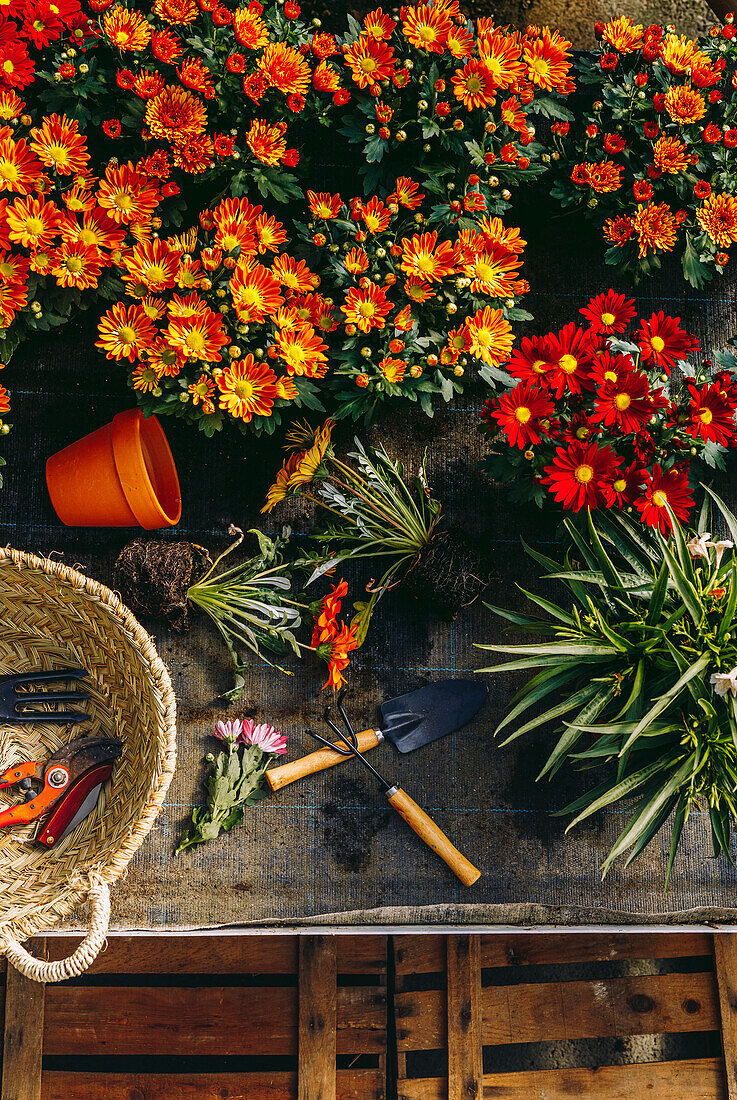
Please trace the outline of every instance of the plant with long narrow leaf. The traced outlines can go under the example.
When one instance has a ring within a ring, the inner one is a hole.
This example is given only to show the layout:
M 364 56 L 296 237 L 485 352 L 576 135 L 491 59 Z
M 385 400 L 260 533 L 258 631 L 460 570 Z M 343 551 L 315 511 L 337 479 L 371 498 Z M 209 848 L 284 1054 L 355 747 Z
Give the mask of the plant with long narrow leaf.
M 512 660 L 480 671 L 491 673 L 534 670 L 532 678 L 520 689 L 496 732 L 507 731 L 505 744 L 553 722 L 562 721 L 555 744 L 538 778 L 551 778 L 566 765 L 604 774 L 601 782 L 558 812 L 573 815 L 569 828 L 621 802 L 631 803 L 631 815 L 601 866 L 605 875 L 617 858 L 626 854 L 625 866 L 640 854 L 672 817 L 672 833 L 666 873 L 667 886 L 686 821 L 695 808 L 709 814 L 714 855 L 729 854 L 731 831 L 737 817 L 737 638 L 732 626 L 737 604 L 737 519 L 717 494 L 708 489 L 696 531 L 685 531 L 671 512 L 672 534 L 667 540 L 659 531 L 646 531 L 626 515 L 608 513 L 594 520 L 589 511 L 586 531 L 569 520 L 565 523 L 572 545 L 561 564 L 526 546 L 527 552 L 546 569 L 546 578 L 566 586 L 571 606 L 562 606 L 522 589 L 543 615 L 530 616 L 486 606 L 516 626 L 544 636 L 537 644 L 483 645 L 479 648 L 511 655 Z M 711 538 L 712 512 L 729 537 Z

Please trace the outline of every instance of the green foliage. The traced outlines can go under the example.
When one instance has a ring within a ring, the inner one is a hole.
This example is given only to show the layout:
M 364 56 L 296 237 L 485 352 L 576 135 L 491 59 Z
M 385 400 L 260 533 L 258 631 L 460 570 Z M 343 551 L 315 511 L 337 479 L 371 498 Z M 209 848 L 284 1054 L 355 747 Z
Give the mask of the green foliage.
M 684 532 L 672 514 L 673 530 L 670 540 L 637 526 L 625 516 L 609 513 L 595 521 L 589 512 L 586 532 L 565 520 L 572 547 L 561 563 L 526 549 L 547 570 L 546 578 L 564 584 L 569 602 L 561 605 L 525 591 L 537 610 L 533 617 L 491 607 L 496 614 L 543 637 L 539 642 L 516 645 L 483 645 L 479 648 L 509 655 L 513 659 L 483 672 L 534 671 L 532 678 L 519 690 L 497 732 L 506 731 L 504 744 L 561 719 L 551 753 L 538 779 L 551 778 L 565 766 L 600 773 L 602 781 L 559 812 L 574 815 L 568 829 L 597 812 L 623 802 L 630 805 L 631 815 L 601 867 L 605 875 L 617 858 L 626 855 L 625 866 L 644 850 L 673 814 L 672 839 L 666 874 L 668 884 L 683 827 L 691 811 L 697 807 L 709 813 L 714 854 L 729 854 L 731 832 L 737 813 L 737 700 L 726 678 L 737 667 L 737 642 L 731 630 L 737 601 L 737 564 L 731 540 L 710 539 L 706 507 L 696 533 Z M 737 520 L 714 493 L 707 489 L 722 523 L 737 537 Z
M 264 780 L 266 770 L 274 755 L 265 752 L 257 745 L 246 745 L 239 751 L 238 745 L 232 741 L 227 741 L 227 750 L 207 757 L 211 772 L 206 783 L 206 805 L 196 808 L 192 813 L 191 824 L 182 836 L 176 849 L 176 854 L 215 838 L 222 832 L 226 832 L 243 823 L 244 809 L 255 804 L 267 795 Z

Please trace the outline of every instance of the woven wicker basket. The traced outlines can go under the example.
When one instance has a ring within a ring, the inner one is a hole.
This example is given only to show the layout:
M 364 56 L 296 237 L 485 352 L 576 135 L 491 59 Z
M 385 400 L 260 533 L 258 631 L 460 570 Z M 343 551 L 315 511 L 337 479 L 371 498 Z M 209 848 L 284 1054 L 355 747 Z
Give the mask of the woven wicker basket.
M 0 764 L 3 769 L 25 759 L 46 759 L 52 752 L 80 735 L 95 734 L 120 738 L 124 750 L 94 812 L 50 851 L 32 841 L 39 824 L 0 830 L 0 951 L 27 976 L 40 981 L 56 981 L 80 974 L 90 965 L 104 943 L 110 915 L 109 883 L 119 877 L 149 831 L 165 797 L 176 762 L 175 701 L 168 674 L 148 634 L 114 594 L 104 586 L 59 563 L 9 549 L 0 550 L 0 674 L 75 666 L 87 668 L 90 676 L 83 684 L 90 697 L 84 705 L 92 721 L 76 727 L 41 723 L 15 726 L 0 724 Z M 90 931 L 71 957 L 51 964 L 36 960 L 18 943 L 69 915 L 87 897 L 90 902 Z

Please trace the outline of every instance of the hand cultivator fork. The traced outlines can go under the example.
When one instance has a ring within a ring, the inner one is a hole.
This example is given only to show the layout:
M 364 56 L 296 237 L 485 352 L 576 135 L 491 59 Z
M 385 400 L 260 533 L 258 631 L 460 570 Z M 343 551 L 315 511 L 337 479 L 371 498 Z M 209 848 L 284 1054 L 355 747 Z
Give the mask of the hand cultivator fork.
M 399 785 L 388 782 L 365 757 L 359 747 L 357 734 L 345 710 L 343 703 L 345 695 L 343 690 L 336 699 L 336 708 L 345 728 L 344 732 L 331 718 L 331 707 L 326 708 L 323 718 L 329 728 L 339 739 L 337 744 L 325 738 L 312 729 L 305 731 L 319 743 L 342 756 L 354 756 L 367 767 L 378 781 L 389 803 L 423 841 L 445 862 L 464 885 L 469 886 L 477 881 L 481 872 L 456 849 L 444 833 Z
M 33 709 L 36 704 L 62 704 L 83 702 L 89 697 L 87 693 L 80 691 L 17 691 L 18 687 L 36 684 L 41 685 L 81 680 L 89 674 L 83 668 L 62 668 L 57 670 L 49 670 L 9 675 L 0 677 L 0 721 L 15 723 L 79 723 L 89 719 L 89 715 L 83 711 L 65 710 L 47 710 Z

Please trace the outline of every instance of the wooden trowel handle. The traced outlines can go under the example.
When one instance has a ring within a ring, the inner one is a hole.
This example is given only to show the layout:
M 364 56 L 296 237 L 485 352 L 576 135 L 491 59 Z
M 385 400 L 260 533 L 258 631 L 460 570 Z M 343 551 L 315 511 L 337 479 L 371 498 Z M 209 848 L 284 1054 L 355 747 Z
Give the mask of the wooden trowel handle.
M 471 886 L 479 879 L 481 872 L 459 851 L 455 847 L 439 827 L 419 805 L 401 788 L 393 787 L 386 793 L 389 802 L 425 844 L 438 854 L 465 886 Z
M 275 768 L 266 771 L 266 780 L 271 790 L 276 791 L 297 780 L 353 759 L 351 756 L 344 756 L 327 748 L 323 748 L 304 757 Z M 357 734 L 358 749 L 361 753 L 374 748 L 380 743 L 381 739 L 376 730 L 370 729 Z M 336 744 L 343 745 L 343 741 Z

